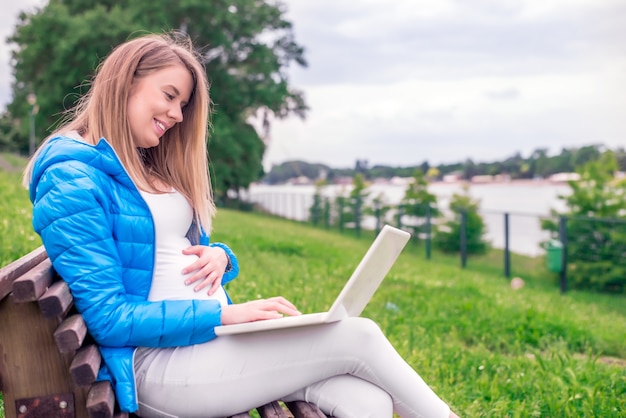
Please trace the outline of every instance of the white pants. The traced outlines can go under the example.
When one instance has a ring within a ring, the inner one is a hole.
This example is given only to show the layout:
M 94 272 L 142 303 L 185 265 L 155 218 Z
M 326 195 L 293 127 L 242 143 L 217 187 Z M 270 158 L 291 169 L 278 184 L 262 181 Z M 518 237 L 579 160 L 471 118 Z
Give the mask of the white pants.
M 449 416 L 449 408 L 399 355 L 375 323 L 365 318 L 350 318 L 337 323 L 256 333 L 219 337 L 207 343 L 177 348 L 139 348 L 135 355 L 135 372 L 139 403 L 139 415 L 144 418 L 159 418 L 166 417 L 195 418 L 224 417 L 245 411 L 277 399 L 290 400 L 304 400 L 314 403 L 327 414 L 340 418 L 391 418 L 394 411 L 402 417 L 443 418 Z

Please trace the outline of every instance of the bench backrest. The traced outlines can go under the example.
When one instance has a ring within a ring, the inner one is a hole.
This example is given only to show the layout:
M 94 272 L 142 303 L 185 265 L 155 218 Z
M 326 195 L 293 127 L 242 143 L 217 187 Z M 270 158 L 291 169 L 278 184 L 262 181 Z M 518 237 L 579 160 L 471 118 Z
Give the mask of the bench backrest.
M 56 275 L 44 249 L 40 247 L 0 270 L 0 389 L 3 393 L 6 418 L 19 417 L 98 417 L 102 418 L 123 417 L 128 414 L 115 413 L 115 398 L 109 382 L 95 382 L 101 361 L 98 349 L 88 337 L 86 326 L 81 316 L 74 311 L 71 294 L 66 283 Z

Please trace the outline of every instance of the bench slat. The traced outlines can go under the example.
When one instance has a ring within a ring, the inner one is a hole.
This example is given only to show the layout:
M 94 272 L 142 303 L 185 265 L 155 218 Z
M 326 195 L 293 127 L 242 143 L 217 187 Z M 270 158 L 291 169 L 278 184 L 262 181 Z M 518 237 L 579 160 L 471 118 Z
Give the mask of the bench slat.
M 114 414 L 115 398 L 114 392 L 109 381 L 98 381 L 92 385 L 88 393 L 86 402 L 88 414 L 90 418 L 113 418 Z
M 54 277 L 54 271 L 51 263 L 49 259 L 46 259 L 14 281 L 12 289 L 14 302 L 19 303 L 30 302 L 38 300 L 51 285 Z
M 62 321 L 61 325 L 56 330 L 54 333 L 54 338 L 58 348 L 61 353 L 69 353 L 78 350 L 82 345 L 87 333 L 87 328 L 85 322 L 80 314 L 74 314 Z
M 87 386 L 95 382 L 97 377 L 101 362 L 101 356 L 96 346 L 92 344 L 79 349 L 70 366 L 70 372 L 76 384 L 80 386 Z
M 274 402 L 269 403 L 258 408 L 257 410 L 262 418 L 288 418 L 288 416 L 278 402 L 274 400 Z
M 73 299 L 69 287 L 65 281 L 60 280 L 51 285 L 38 302 L 41 312 L 47 318 L 64 317 L 67 313 L 72 305 Z
M 12 291 L 12 285 L 15 280 L 40 263 L 47 258 L 47 254 L 43 246 L 41 246 L 28 254 L 0 269 L 0 301 Z
M 328 418 L 318 407 L 313 404 L 307 402 L 301 401 L 296 401 L 292 402 L 286 402 L 286 405 L 295 418 Z

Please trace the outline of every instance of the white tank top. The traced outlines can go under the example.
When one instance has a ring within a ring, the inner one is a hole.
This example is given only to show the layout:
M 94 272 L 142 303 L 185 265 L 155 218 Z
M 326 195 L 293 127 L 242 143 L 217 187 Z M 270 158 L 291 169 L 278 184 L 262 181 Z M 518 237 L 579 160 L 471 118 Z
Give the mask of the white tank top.
M 182 275 L 182 270 L 197 260 L 198 256 L 182 254 L 182 250 L 192 245 L 186 236 L 190 228 L 193 218 L 193 209 L 185 197 L 175 189 L 171 193 L 153 194 L 140 191 L 152 214 L 154 222 L 156 238 L 156 256 L 154 273 L 148 300 L 153 301 L 168 300 L 213 299 L 217 300 L 223 305 L 227 304 L 226 294 L 222 286 L 211 296 L 207 295 L 208 287 L 196 292 L 192 289 L 198 285 L 198 281 L 188 286 L 183 281 L 193 273 Z

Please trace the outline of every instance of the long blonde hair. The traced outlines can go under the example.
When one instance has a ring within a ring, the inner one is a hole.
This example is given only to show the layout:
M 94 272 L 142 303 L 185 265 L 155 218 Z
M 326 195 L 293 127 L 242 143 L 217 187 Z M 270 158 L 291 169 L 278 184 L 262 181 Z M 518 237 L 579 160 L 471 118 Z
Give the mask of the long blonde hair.
M 180 34 L 160 35 L 151 34 L 130 40 L 116 47 L 98 67 L 89 91 L 71 112 L 71 117 L 45 140 L 44 144 L 58 133 L 77 131 L 87 142 L 95 145 L 98 140 L 104 137 L 111 145 L 136 185 L 142 190 L 154 190 L 154 177 L 180 191 L 190 202 L 194 209 L 196 224 L 209 233 L 215 211 L 208 170 L 207 138 L 210 107 L 209 91 L 205 68 L 200 62 L 189 38 Z M 135 146 L 127 117 L 128 98 L 134 81 L 167 67 L 183 64 L 191 73 L 194 83 L 191 96 L 183 111 L 183 121 L 176 124 L 164 134 L 158 146 L 140 150 Z M 31 182 L 32 166 L 37 157 L 38 151 L 30 161 L 25 173 L 25 183 Z

